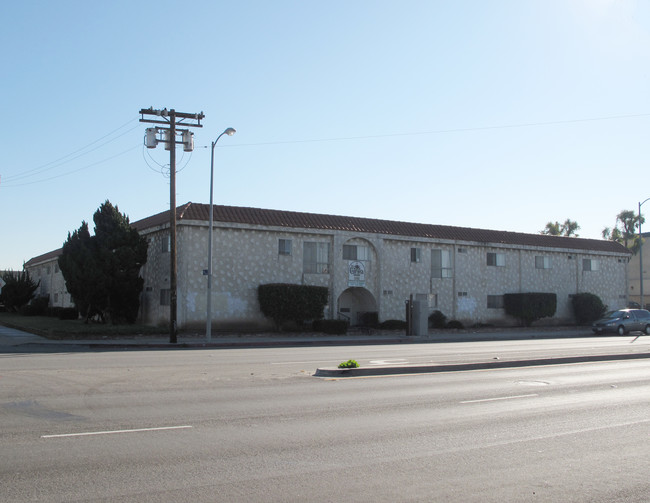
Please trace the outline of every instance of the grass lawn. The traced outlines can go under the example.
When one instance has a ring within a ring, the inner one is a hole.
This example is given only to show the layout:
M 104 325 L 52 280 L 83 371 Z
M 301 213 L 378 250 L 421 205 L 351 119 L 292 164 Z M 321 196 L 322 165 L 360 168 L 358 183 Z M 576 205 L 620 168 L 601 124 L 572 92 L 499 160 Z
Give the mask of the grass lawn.
M 0 312 L 0 325 L 3 325 L 53 339 L 61 340 L 66 339 L 99 339 L 108 337 L 113 338 L 130 338 L 146 336 L 156 336 L 167 334 L 169 329 L 165 327 L 157 327 L 141 325 L 119 325 L 92 323 L 84 324 L 83 320 L 61 320 L 57 318 L 40 316 L 24 316 L 19 314 L 4 312 Z

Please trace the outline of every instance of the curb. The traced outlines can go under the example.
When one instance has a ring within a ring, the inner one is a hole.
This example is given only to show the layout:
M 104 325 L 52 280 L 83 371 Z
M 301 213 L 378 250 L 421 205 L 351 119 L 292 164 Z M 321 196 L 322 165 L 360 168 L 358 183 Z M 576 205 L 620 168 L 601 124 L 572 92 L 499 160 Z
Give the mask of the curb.
M 456 364 L 399 366 L 387 367 L 363 367 L 342 369 L 336 368 L 319 368 L 313 376 L 320 377 L 335 377 L 339 378 L 388 375 L 397 375 L 452 372 L 478 370 L 483 370 L 540 366 L 570 364 L 606 361 L 615 361 L 645 359 L 650 359 L 650 353 L 634 353 L 630 354 L 598 355 L 538 359 Z

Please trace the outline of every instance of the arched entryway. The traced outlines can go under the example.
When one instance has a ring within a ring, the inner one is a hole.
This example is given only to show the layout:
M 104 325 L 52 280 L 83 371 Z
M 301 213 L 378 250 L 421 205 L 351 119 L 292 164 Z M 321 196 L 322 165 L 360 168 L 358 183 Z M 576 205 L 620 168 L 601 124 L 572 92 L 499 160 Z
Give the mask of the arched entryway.
M 339 318 L 348 320 L 351 326 L 365 325 L 369 324 L 369 320 L 373 318 L 377 321 L 376 315 L 377 311 L 377 303 L 371 292 L 365 288 L 361 287 L 349 287 L 339 296 L 337 304 Z

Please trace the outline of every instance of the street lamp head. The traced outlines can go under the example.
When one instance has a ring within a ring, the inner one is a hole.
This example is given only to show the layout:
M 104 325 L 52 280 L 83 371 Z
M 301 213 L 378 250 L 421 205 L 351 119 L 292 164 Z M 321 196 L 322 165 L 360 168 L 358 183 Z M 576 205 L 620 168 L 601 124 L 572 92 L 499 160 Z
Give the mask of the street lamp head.
M 224 132 L 225 135 L 231 136 L 235 134 L 236 132 L 235 128 L 229 127 Z

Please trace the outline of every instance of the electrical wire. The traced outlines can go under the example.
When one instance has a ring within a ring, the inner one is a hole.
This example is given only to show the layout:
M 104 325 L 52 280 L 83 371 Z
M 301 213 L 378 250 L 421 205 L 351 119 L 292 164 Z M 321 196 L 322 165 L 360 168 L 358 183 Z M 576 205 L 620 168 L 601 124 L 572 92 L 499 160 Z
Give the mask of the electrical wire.
M 10 183 L 43 173 L 64 165 L 97 150 L 102 147 L 110 143 L 127 134 L 137 128 L 139 124 L 89 150 L 88 148 L 104 140 L 138 119 L 132 119 L 119 127 L 88 144 L 62 157 L 39 166 L 15 175 L 6 175 L 3 179 L 3 183 Z

